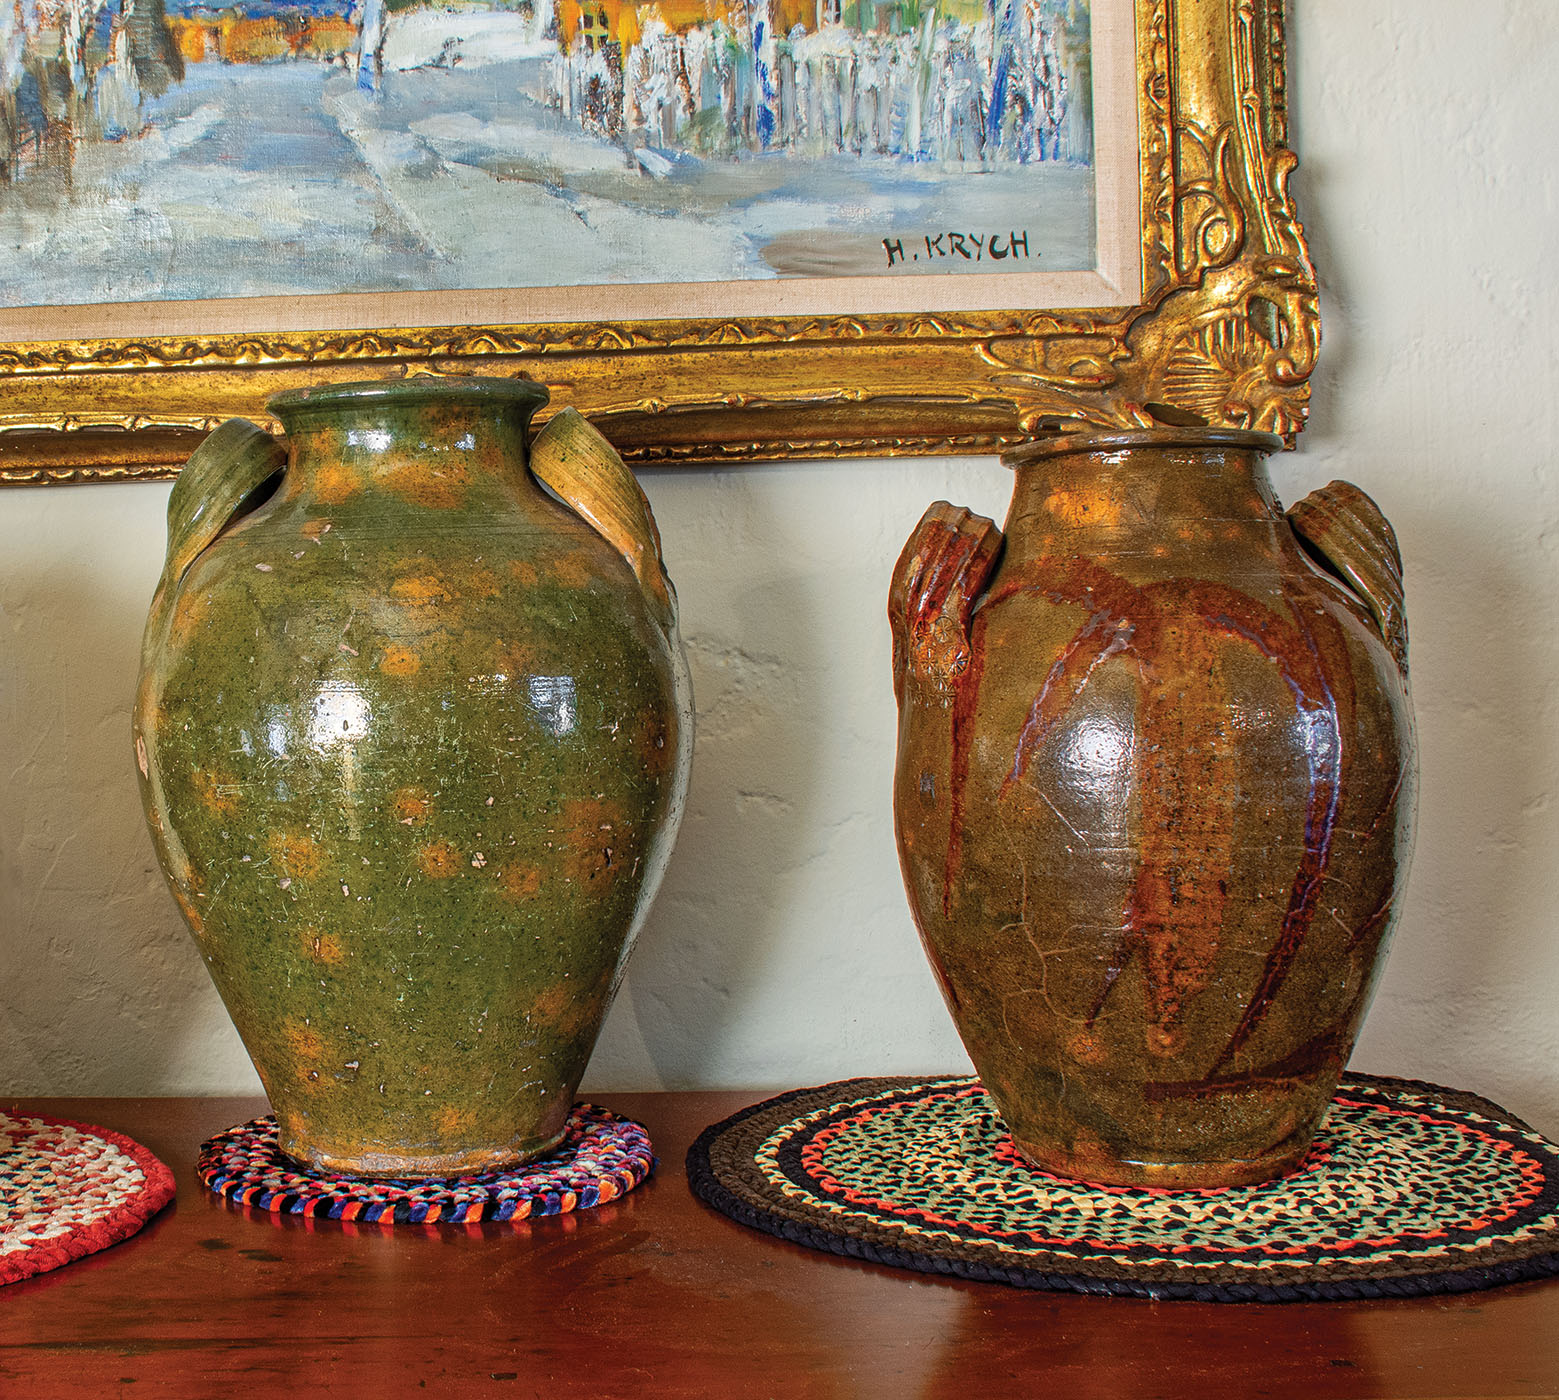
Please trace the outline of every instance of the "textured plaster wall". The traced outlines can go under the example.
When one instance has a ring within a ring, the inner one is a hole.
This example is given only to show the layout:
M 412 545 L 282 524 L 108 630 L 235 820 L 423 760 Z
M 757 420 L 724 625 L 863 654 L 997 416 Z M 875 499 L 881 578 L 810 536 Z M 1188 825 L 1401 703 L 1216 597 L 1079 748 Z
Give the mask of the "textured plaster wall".
M 1559 638 L 1559 512 L 1552 409 L 1559 392 L 1556 188 L 1549 78 L 1559 58 L 1550 0 L 1472 7 L 1461 0 L 1316 1 L 1291 7 L 1291 87 L 1300 202 L 1322 277 L 1326 342 L 1309 431 L 1274 473 L 1285 500 L 1341 474 L 1374 493 L 1398 526 L 1406 558 L 1423 775 L 1417 860 L 1396 947 L 1354 1064 L 1478 1089 L 1559 1134 Z M 894 725 L 883 606 L 889 567 L 920 512 L 937 495 L 1000 515 L 1009 479 L 992 459 L 775 466 L 646 477 L 681 594 L 701 724 L 688 819 L 664 890 L 590 1070 L 596 1087 L 787 1086 L 861 1073 L 961 1069 L 966 1063 L 920 956 L 899 885 L 888 804 Z M 258 1085 L 157 875 L 141 824 L 126 733 L 141 616 L 158 572 L 165 486 L 0 492 L 0 1093 L 242 1092 Z

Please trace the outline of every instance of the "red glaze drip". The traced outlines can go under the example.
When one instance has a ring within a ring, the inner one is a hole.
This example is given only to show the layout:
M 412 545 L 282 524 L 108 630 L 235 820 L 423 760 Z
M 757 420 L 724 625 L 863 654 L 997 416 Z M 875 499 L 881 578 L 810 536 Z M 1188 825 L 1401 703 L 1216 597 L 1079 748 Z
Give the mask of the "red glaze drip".
M 1228 1064 L 1260 1026 L 1271 1004 L 1281 990 L 1311 924 L 1329 863 L 1344 776 L 1343 731 L 1350 729 L 1354 703 L 1339 624 L 1327 613 L 1310 613 L 1312 632 L 1303 606 L 1291 598 L 1296 624 L 1286 624 L 1242 598 L 1243 608 L 1225 609 L 1206 619 L 1252 641 L 1278 665 L 1280 673 L 1295 694 L 1298 711 L 1309 727 L 1306 755 L 1310 771 L 1310 792 L 1305 818 L 1303 851 L 1278 939 L 1269 951 L 1256 991 L 1213 1070 Z M 1338 694 L 1327 683 L 1315 632 L 1325 633 L 1325 644 L 1338 663 L 1328 668 L 1340 681 Z
M 1305 1079 L 1322 1070 L 1328 1063 L 1337 1061 L 1340 1033 L 1331 1031 L 1304 1043 L 1282 1059 L 1249 1071 L 1185 1081 L 1146 1081 L 1142 1086 L 1145 1098 L 1150 1102 L 1218 1095 L 1277 1084 L 1286 1080 Z
M 981 680 L 984 672 L 985 652 L 984 641 L 985 613 L 976 611 L 970 626 L 971 660 L 965 671 L 955 679 L 951 720 L 949 793 L 950 823 L 943 886 L 943 912 L 945 917 L 952 917 L 952 888 L 961 865 L 964 799 L 971 755 L 971 728 L 977 707 Z
M 1278 939 L 1265 962 L 1251 1003 L 1214 1067 L 1225 1065 L 1258 1029 L 1289 972 L 1313 918 L 1329 862 L 1341 789 L 1343 722 L 1351 714 L 1352 695 L 1333 695 L 1321 661 L 1323 647 L 1342 661 L 1341 629 L 1328 613 L 1316 614 L 1312 632 L 1301 602 L 1291 599 L 1294 621 L 1285 620 L 1234 588 L 1202 581 L 1172 578 L 1138 587 L 1089 561 L 1038 559 L 1013 572 L 984 602 L 974 624 L 982 627 L 987 609 L 1020 593 L 1041 592 L 1053 603 L 1088 607 L 1090 615 L 1055 659 L 1022 727 L 1005 787 L 1022 780 L 1033 755 L 1100 665 L 1118 654 L 1134 658 L 1141 685 L 1139 764 L 1158 748 L 1182 755 L 1166 780 L 1138 782 L 1144 831 L 1138 874 L 1123 913 L 1122 929 L 1089 1021 L 1097 1019 L 1124 967 L 1141 950 L 1161 1049 L 1172 1050 L 1185 999 L 1204 987 L 1211 972 L 1227 884 L 1215 871 L 1233 872 L 1232 822 L 1205 817 L 1191 829 L 1191 812 L 1205 812 L 1211 793 L 1232 793 L 1235 777 L 1208 715 L 1191 716 L 1156 678 L 1178 655 L 1167 651 L 1166 635 L 1178 616 L 1190 615 L 1213 634 L 1245 641 L 1272 662 L 1295 698 L 1296 711 L 1307 730 L 1306 757 L 1310 775 L 1301 854 Z M 954 715 L 953 824 L 949 834 L 948 891 L 961 847 L 961 789 L 969 767 L 967 728 L 977 701 L 978 674 L 966 674 L 958 684 Z M 1346 678 L 1346 664 L 1328 668 Z M 1181 653 L 1191 642 L 1175 638 Z

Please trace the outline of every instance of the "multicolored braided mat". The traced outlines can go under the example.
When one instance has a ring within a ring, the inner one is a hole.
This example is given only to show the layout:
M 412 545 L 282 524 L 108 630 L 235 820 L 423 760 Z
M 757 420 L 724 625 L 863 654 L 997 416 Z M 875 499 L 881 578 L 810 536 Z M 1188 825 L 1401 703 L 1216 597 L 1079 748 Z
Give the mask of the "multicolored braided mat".
M 517 1221 L 594 1207 L 618 1198 L 647 1180 L 656 1163 L 649 1135 L 642 1125 L 590 1104 L 575 1103 L 561 1144 L 548 1155 L 507 1171 L 429 1180 L 359 1178 L 307 1170 L 280 1152 L 275 1118 L 268 1116 L 234 1127 L 202 1144 L 196 1174 L 211 1191 L 236 1202 L 277 1213 L 387 1224 L 468 1224 L 483 1221 Z
M 1205 1191 L 1096 1187 L 1042 1173 L 1021 1160 L 989 1098 L 976 1079 L 858 1079 L 795 1091 L 754 1106 L 706 1130 L 688 1152 L 691 1187 L 707 1204 L 746 1225 L 815 1249 L 914 1270 L 1039 1289 L 1170 1299 L 1273 1302 L 1462 1292 L 1559 1273 L 1559 1149 L 1487 1100 L 1428 1084 L 1353 1074 L 1345 1076 L 1303 1169 L 1261 1186 Z
M 175 1181 L 169 1169 L 146 1148 L 129 1138 L 106 1129 L 45 1116 L 0 1113 L 0 1286 L 60 1267 L 86 1255 L 103 1250 L 140 1230 L 175 1194 Z

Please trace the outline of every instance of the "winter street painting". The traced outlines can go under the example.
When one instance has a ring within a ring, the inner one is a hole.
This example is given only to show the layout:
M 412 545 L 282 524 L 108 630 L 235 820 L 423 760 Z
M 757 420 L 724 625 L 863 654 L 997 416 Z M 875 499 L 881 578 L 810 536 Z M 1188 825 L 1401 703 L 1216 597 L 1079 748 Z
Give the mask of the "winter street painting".
M 248 0 L 223 8 L 190 0 L 0 0 L 0 307 L 22 308 L 374 293 L 732 283 L 781 291 L 786 283 L 888 278 L 928 289 L 927 279 L 1088 270 L 1096 265 L 1095 11 L 1115 0 L 516 0 L 430 5 L 399 0 Z

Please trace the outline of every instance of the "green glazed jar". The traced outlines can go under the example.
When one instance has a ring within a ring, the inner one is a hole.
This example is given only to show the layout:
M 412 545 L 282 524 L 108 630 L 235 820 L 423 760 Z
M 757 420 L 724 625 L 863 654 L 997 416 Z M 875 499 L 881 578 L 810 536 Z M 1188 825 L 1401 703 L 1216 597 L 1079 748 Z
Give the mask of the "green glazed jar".
M 170 497 L 168 561 L 149 614 L 133 724 L 147 819 L 169 884 L 270 1096 L 285 1153 L 311 1167 L 375 1176 L 440 1176 L 498 1169 L 543 1153 L 561 1138 L 578 1083 L 669 855 L 684 803 L 691 744 L 691 697 L 657 533 L 642 491 L 610 446 L 571 409 L 556 415 L 526 452 L 528 423 L 547 391 L 525 380 L 428 378 L 301 389 L 271 400 L 286 446 L 241 420 L 222 425 L 193 456 Z

